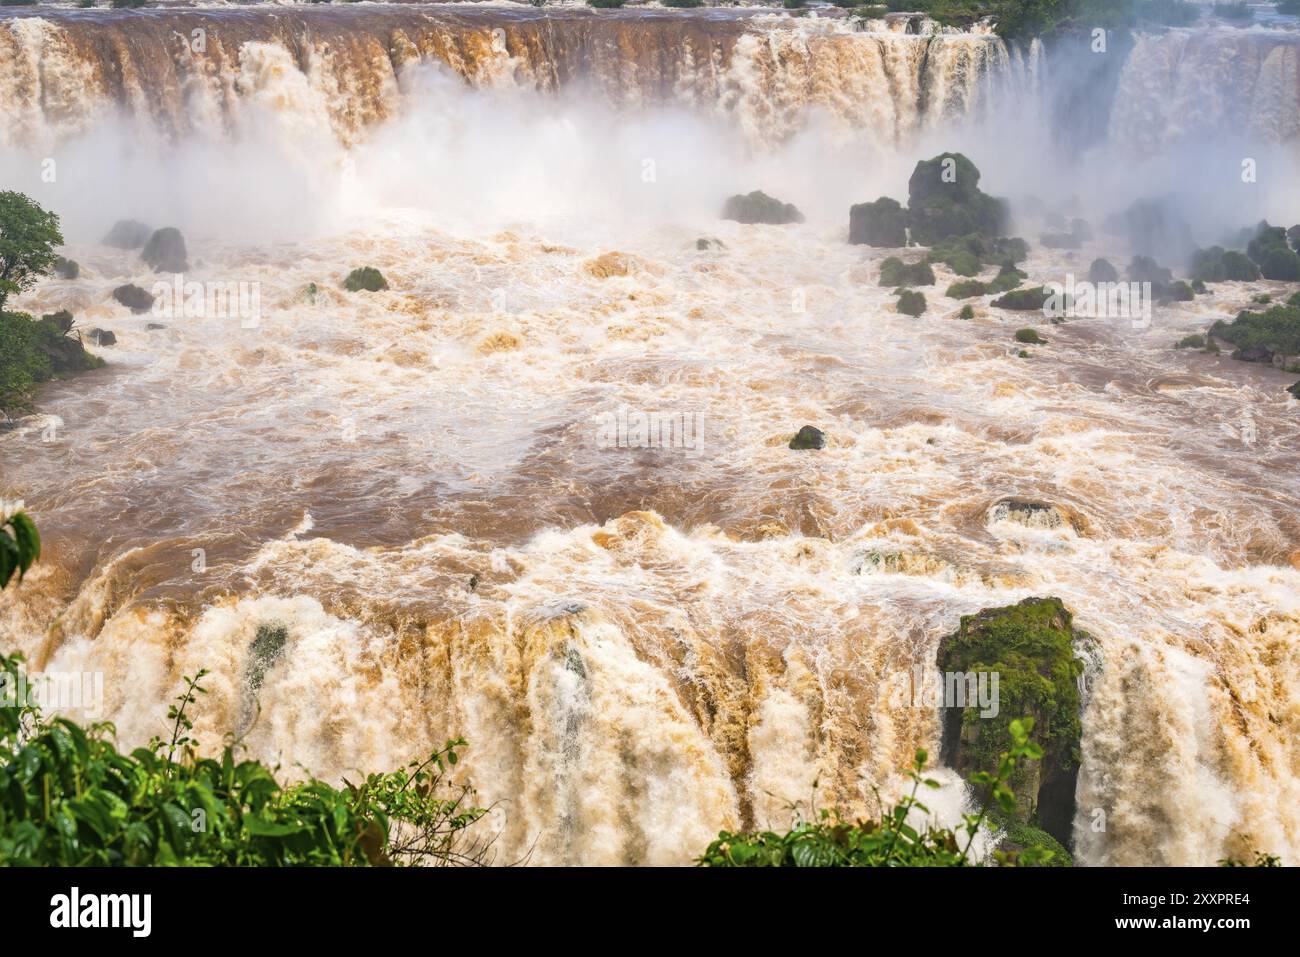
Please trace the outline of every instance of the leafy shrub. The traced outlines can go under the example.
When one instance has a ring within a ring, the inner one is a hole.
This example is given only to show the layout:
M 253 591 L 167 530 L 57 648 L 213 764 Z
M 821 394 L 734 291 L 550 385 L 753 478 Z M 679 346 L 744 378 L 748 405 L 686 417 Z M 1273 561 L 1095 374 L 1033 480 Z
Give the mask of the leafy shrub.
M 1241 350 L 1259 350 L 1291 356 L 1300 355 L 1300 307 L 1279 305 L 1262 312 L 1243 311 L 1230 323 L 1220 320 L 1211 327 L 1212 334 L 1235 345 Z
M 189 710 L 203 692 L 201 671 L 191 678 L 168 712 L 172 736 L 123 755 L 112 742 L 114 727 L 106 722 L 84 727 L 65 718 L 44 719 L 36 707 L 24 701 L 0 711 L 0 864 L 61 866 L 184 865 L 283 866 L 301 865 L 378 866 L 409 864 L 471 864 L 484 862 L 491 845 L 468 831 L 486 812 L 467 803 L 472 791 L 450 787 L 446 777 L 465 742 L 453 739 L 425 759 L 396 772 L 368 775 L 363 782 L 336 788 L 315 778 L 283 785 L 272 770 L 253 760 L 236 761 L 234 744 L 226 746 L 219 759 L 197 757 Z M 0 674 L 10 687 L 22 688 L 19 657 L 0 657 Z
M 920 748 L 906 776 L 913 782 L 910 794 L 875 819 L 847 822 L 838 811 L 822 810 L 817 820 L 798 822 L 785 834 L 770 831 L 743 833 L 722 832 L 696 862 L 705 867 L 835 867 L 840 866 L 903 867 L 907 866 L 962 867 L 976 864 L 969 855 L 976 835 L 987 827 L 992 812 L 1013 813 L 1016 799 L 1008 784 L 1016 769 L 1042 757 L 1042 748 L 1028 739 L 1033 723 L 1028 719 L 1009 723 L 1013 747 L 1000 755 L 995 773 L 979 772 L 971 778 L 988 796 L 978 814 L 965 814 L 959 831 L 966 835 L 964 847 L 954 830 L 927 826 L 919 830 L 906 821 L 913 809 L 927 815 L 930 810 L 916 798 L 921 787 L 938 789 L 940 782 L 922 775 L 929 754 Z M 1050 862 L 1054 851 L 1038 842 L 1018 852 L 995 851 L 993 860 L 1002 865 L 1032 865 Z

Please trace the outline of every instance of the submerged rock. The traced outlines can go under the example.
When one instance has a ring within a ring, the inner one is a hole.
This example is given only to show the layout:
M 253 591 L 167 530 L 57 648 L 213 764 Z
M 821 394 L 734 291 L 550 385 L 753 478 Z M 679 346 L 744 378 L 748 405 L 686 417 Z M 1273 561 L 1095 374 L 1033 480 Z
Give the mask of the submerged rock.
M 1071 842 L 1080 751 L 1082 705 L 1079 682 L 1084 666 L 1075 653 L 1091 643 L 1087 635 L 1074 629 L 1071 614 L 1057 597 L 1042 597 L 961 617 L 959 629 L 940 642 L 937 667 L 946 680 L 956 675 L 963 691 L 959 702 L 945 698 L 942 752 L 946 763 L 968 778 L 976 772 L 997 773 L 998 755 L 1008 747 L 1010 721 L 1031 716 L 1035 722 L 1030 736 L 1043 750 L 1043 760 L 1020 765 L 1009 782 L 1016 797 L 1016 808 L 1009 818 L 1041 829 L 1067 848 Z M 989 701 L 971 701 L 964 691 L 985 675 L 989 687 L 996 675 L 997 689 Z
M 153 232 L 152 228 L 145 224 L 134 220 L 121 220 L 115 223 L 103 240 L 103 244 L 122 249 L 139 249 L 147 243 Z
M 781 225 L 804 222 L 806 217 L 792 204 L 784 203 L 760 191 L 754 191 L 748 194 L 736 194 L 727 199 L 722 212 L 722 218 L 739 222 L 743 224 L 760 224 Z
M 155 300 L 154 296 L 140 287 L 133 284 L 125 284 L 114 289 L 112 295 L 115 300 L 128 308 L 134 313 L 138 314 L 146 312 L 151 308 Z
M 169 272 L 176 273 L 183 272 L 188 268 L 186 243 L 180 231 L 173 227 L 165 227 L 154 232 L 142 252 L 141 258 L 157 272 Z
M 793 450 L 821 450 L 825 444 L 825 433 L 810 425 L 804 425 L 789 442 L 789 448 Z
M 873 202 L 857 204 L 850 207 L 849 244 L 863 244 L 875 247 L 895 248 L 906 246 L 907 213 L 898 201 L 888 197 L 882 197 Z

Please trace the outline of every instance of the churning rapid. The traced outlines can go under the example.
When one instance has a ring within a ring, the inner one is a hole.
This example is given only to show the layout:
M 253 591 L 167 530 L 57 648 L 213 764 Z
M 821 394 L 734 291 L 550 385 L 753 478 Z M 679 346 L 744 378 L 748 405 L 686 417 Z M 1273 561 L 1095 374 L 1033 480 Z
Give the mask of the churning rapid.
M 1094 224 L 1140 195 L 1175 193 L 1207 245 L 1229 226 L 1299 221 L 1300 35 L 1284 29 L 1177 29 L 1119 45 L 1110 55 L 1011 47 L 990 33 L 945 33 L 911 16 L 870 23 L 729 10 L 695 13 L 370 6 L 5 14 L 0 23 L 0 187 L 22 190 L 61 215 L 80 279 L 44 283 L 14 302 L 33 315 L 62 309 L 117 336 L 105 369 L 43 389 L 36 412 L 0 435 L 0 494 L 24 498 L 47 542 L 42 562 L 0 601 L 0 635 L 38 670 L 104 672 L 103 714 L 131 746 L 156 734 L 183 674 L 212 669 L 195 732 L 207 746 L 238 733 L 253 756 L 333 778 L 397 765 L 455 735 L 471 742 L 460 771 L 495 808 L 502 857 L 544 863 L 688 863 L 722 827 L 788 824 L 793 803 L 871 810 L 919 745 L 938 753 L 938 714 L 890 693 L 968 613 L 1035 595 L 1058 595 L 1101 649 L 1088 675 L 1075 845 L 1082 864 L 1205 864 L 1250 844 L 1294 863 L 1300 852 L 1300 420 L 1282 372 L 1170 346 L 1283 283 L 1221 284 L 1191 302 L 1159 306 L 1149 327 L 1097 318 L 1052 325 L 1028 361 L 1008 346 L 1022 318 L 982 304 L 969 322 L 940 294 L 922 319 L 899 314 L 876 278 L 886 251 L 846 244 L 848 205 L 885 194 L 901 197 L 916 159 L 963 148 L 995 194 L 1039 197 Z M 109 296 L 119 284 L 156 282 L 137 254 L 100 243 L 110 224 L 125 217 L 182 228 L 191 248 L 186 282 L 244 283 L 257 293 L 254 311 L 132 315 Z M 1101 231 L 1079 251 L 1042 250 L 1026 213 L 1030 277 L 1053 280 L 1125 251 Z M 795 226 L 742 225 L 717 218 L 725 196 L 758 188 L 798 205 L 808 220 Z M 252 691 L 249 646 L 262 626 L 285 627 L 286 651 Z M 341 279 L 356 266 L 377 266 L 389 290 L 346 293 Z M 786 445 L 804 423 L 826 430 L 827 448 L 799 454 Z M 998 504 L 1011 496 L 1054 504 L 1031 523 Z M 956 774 L 942 774 L 939 813 L 961 812 Z M 636 424 L 654 414 L 673 440 L 644 444 Z M 1259 162 L 1254 192 L 1237 195 L 1241 157 Z

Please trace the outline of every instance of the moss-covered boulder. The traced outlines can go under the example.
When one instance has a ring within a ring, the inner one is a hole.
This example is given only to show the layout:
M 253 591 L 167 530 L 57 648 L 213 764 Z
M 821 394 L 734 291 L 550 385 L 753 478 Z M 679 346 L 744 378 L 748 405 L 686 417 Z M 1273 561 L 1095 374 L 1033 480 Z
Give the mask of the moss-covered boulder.
M 80 277 L 80 265 L 75 261 L 61 256 L 56 258 L 53 269 L 56 275 L 65 280 L 74 280 Z
M 1300 400 L 1300 381 L 1298 381 L 1287 388 L 1287 392 L 1296 398 Z
M 1264 279 L 1279 281 L 1300 281 L 1300 256 L 1289 249 L 1278 246 L 1271 248 L 1264 253 L 1260 268 L 1261 275 Z
M 1275 363 L 1285 368 L 1294 368 L 1300 355 L 1300 306 L 1278 305 L 1261 312 L 1243 310 L 1232 322 L 1218 321 L 1210 329 L 1211 334 L 1237 347 L 1231 357 L 1243 361 Z
M 972 279 L 950 284 L 945 293 L 948 298 L 960 299 L 971 298 L 985 295 L 987 291 L 986 283 Z
M 1180 302 L 1191 301 L 1195 298 L 1195 294 L 1190 284 L 1182 280 L 1178 280 L 1168 284 L 1165 288 L 1165 295 L 1170 300 Z
M 1093 261 L 1089 269 L 1088 277 L 1090 282 L 1097 283 L 1114 283 L 1119 281 L 1119 272 L 1107 259 L 1099 258 Z
M 941 675 L 969 675 L 997 675 L 996 715 L 968 701 L 962 708 L 947 700 L 943 724 L 943 756 L 946 763 L 967 777 L 977 771 L 996 772 L 999 753 L 1006 748 L 1010 721 L 1024 716 L 1035 719 L 1031 737 L 1044 749 L 1043 761 L 1024 764 L 1010 782 L 1018 803 L 1011 819 L 1040 828 L 1062 845 L 1069 846 L 1075 809 L 1075 789 L 1080 761 L 1081 703 L 1078 680 L 1084 668 L 1075 650 L 1090 639 L 1074 629 L 1071 614 L 1057 597 L 1027 598 L 1019 604 L 986 610 L 961 618 L 958 630 L 939 643 L 938 664 Z
M 1014 334 L 1014 338 L 1016 342 L 1024 344 L 1034 344 L 1039 345 L 1046 344 L 1048 340 L 1042 337 L 1036 330 L 1031 327 L 1026 327 L 1017 330 Z
M 748 194 L 733 195 L 726 200 L 722 213 L 722 218 L 746 224 L 760 224 L 781 225 L 805 222 L 805 216 L 792 204 L 782 202 L 760 191 L 754 191 Z
M 915 290 L 903 289 L 899 291 L 897 307 L 898 312 L 915 317 L 919 317 L 926 311 L 927 305 L 924 294 Z
M 1208 282 L 1239 281 L 1254 281 L 1260 278 L 1259 268 L 1246 254 L 1235 250 L 1226 250 L 1221 246 L 1213 246 L 1208 248 L 1196 250 L 1192 255 L 1191 266 L 1192 279 L 1203 283 Z
M 929 247 L 948 237 L 972 234 L 993 238 L 1003 234 L 1008 218 L 1008 208 L 1005 201 L 984 193 L 978 187 L 980 173 L 974 163 L 961 153 L 943 153 L 931 159 L 918 162 L 909 180 L 909 222 L 914 240 Z
M 1127 278 L 1132 282 L 1150 282 L 1154 286 L 1162 286 L 1172 281 L 1172 271 L 1159 265 L 1152 257 L 1143 255 L 1134 256 L 1128 267 Z
M 144 223 L 134 220 L 120 220 L 114 224 L 103 240 L 103 244 L 116 248 L 129 250 L 142 248 L 149 240 L 153 233 L 153 229 Z
M 1262 267 L 1270 251 L 1280 249 L 1286 252 L 1290 250 L 1287 234 L 1285 229 L 1281 227 L 1274 227 L 1263 221 L 1257 225 L 1251 238 L 1246 247 L 1246 253 L 1251 260 Z
M 789 442 L 789 448 L 793 450 L 821 450 L 825 444 L 825 433 L 810 425 L 804 425 Z
M 180 230 L 174 227 L 166 227 L 157 230 L 152 234 L 141 253 L 141 258 L 156 272 L 165 272 L 178 273 L 183 272 L 188 268 L 186 243 Z
M 359 267 L 351 271 L 344 281 L 344 288 L 350 292 L 366 291 L 375 292 L 389 289 L 388 282 L 379 270 L 373 267 Z
M 882 264 L 879 285 L 893 287 L 934 285 L 936 280 L 933 270 L 929 262 L 923 260 L 910 264 L 905 263 L 897 257 L 889 257 Z
M 998 308 L 1017 311 L 1043 310 L 1052 294 L 1048 289 L 1041 287 L 1030 287 L 1010 291 L 992 301 L 991 305 Z
M 849 240 L 850 244 L 863 244 L 875 247 L 894 248 L 906 246 L 907 213 L 898 201 L 888 197 L 882 197 L 873 202 L 857 204 L 850 207 Z

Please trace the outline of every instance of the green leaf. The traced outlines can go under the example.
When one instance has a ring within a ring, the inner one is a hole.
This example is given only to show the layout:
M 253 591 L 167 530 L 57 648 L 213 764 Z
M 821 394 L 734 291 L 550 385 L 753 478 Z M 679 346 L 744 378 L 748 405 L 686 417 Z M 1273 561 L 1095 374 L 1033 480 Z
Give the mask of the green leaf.
M 14 531 L 14 536 L 19 552 L 20 579 L 31 566 L 34 561 L 39 558 L 41 550 L 40 536 L 34 523 L 25 513 L 20 512 L 11 517 L 10 524 Z

